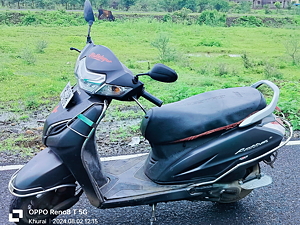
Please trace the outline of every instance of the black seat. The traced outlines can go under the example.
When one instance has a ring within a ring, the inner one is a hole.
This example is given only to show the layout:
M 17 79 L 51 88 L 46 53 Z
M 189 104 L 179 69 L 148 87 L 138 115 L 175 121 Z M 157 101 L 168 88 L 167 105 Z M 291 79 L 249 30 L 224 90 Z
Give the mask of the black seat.
M 201 134 L 208 131 L 233 124 L 244 119 L 253 113 L 264 108 L 266 104 L 264 97 L 257 89 L 250 87 L 237 87 L 212 91 L 197 95 L 178 102 L 168 104 L 150 109 L 142 122 L 141 127 L 142 134 L 150 143 L 157 144 L 165 144 L 173 142 L 193 136 Z

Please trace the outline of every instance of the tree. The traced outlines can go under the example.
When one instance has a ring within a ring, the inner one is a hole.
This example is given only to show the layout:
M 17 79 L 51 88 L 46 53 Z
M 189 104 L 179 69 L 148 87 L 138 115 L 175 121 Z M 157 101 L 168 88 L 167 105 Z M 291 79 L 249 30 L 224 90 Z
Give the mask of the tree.
M 274 3 L 275 8 L 276 6 L 277 12 L 278 12 L 281 7 L 281 3 L 277 1 L 277 2 Z
M 251 9 L 252 3 L 247 1 L 243 1 L 241 4 L 241 13 L 247 13 L 251 12 Z
M 202 12 L 207 9 L 212 9 L 210 8 L 211 4 L 210 5 L 211 1 L 209 0 L 199 0 L 198 4 L 199 8 L 199 12 Z
M 8 2 L 13 4 L 17 3 L 18 10 L 19 8 L 20 10 L 20 5 L 22 1 L 24 4 L 24 1 L 20 0 L 11 0 Z
M 286 52 L 292 59 L 293 66 L 294 64 L 295 66 L 298 62 L 298 54 L 300 47 L 300 41 L 297 37 L 293 36 L 292 37 L 285 41 L 284 44 L 286 51 Z
M 66 11 L 68 8 L 68 2 L 70 1 L 66 0 L 60 0 L 60 2 L 62 5 L 66 5 L 65 6 Z
M 225 0 L 215 0 L 210 3 L 213 7 L 215 9 L 218 11 L 224 12 L 228 12 L 230 7 L 229 4 L 229 2 Z
M 110 0 L 109 3 L 109 7 L 113 8 L 114 9 L 118 9 L 120 4 L 120 0 Z
M 34 6 L 32 2 L 32 8 L 36 8 L 37 6 L 37 8 L 48 9 L 53 9 L 55 8 L 55 4 L 59 3 L 51 0 L 33 0 L 34 4 Z
M 193 10 L 194 9 L 191 9 L 192 4 L 195 4 L 194 7 L 197 7 L 197 1 L 199 0 L 187 0 L 189 1 L 183 0 L 159 0 L 158 3 L 159 4 L 160 4 L 163 9 L 164 10 L 168 12 L 173 12 L 179 10 L 180 10 L 185 7 L 186 8 Z
M 196 0 L 188 0 L 186 1 L 185 2 L 184 7 L 193 11 L 194 12 L 198 11 L 198 2 L 200 1 Z
M 104 8 L 108 6 L 109 4 L 108 0 L 97 0 L 95 4 L 95 9 L 98 8 L 96 9 L 100 8 Z
M 126 9 L 127 12 L 131 6 L 135 4 L 136 0 L 121 0 L 121 2 L 120 2 L 122 6 Z
M 79 6 L 81 1 L 79 0 L 69 0 L 69 5 L 72 6 L 72 9 L 75 9 L 78 4 Z

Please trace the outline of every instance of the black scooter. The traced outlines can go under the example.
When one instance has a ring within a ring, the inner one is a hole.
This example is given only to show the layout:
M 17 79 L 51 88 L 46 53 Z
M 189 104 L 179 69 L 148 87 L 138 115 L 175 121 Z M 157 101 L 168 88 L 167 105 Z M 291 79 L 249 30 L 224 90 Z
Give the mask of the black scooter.
M 247 196 L 253 189 L 268 185 L 272 182 L 272 178 L 261 173 L 259 163 L 263 162 L 272 165 L 276 158 L 278 149 L 290 140 L 293 130 L 289 123 L 273 114 L 279 97 L 279 88 L 271 82 L 264 80 L 247 87 L 238 87 L 207 92 L 173 103 L 162 106 L 162 101 L 146 91 L 138 76 L 147 75 L 155 80 L 165 82 L 174 82 L 177 78 L 176 72 L 163 64 L 156 64 L 150 72 L 134 76 L 131 71 L 120 62 L 110 49 L 93 43 L 90 36 L 90 31 L 94 20 L 94 16 L 90 2 L 86 0 L 84 10 L 84 16 L 89 25 L 87 44 L 82 51 L 72 48 L 80 53 L 76 63 L 75 72 L 78 82 L 73 88 L 68 83 L 61 95 L 61 100 L 46 120 L 42 139 L 47 148 L 39 153 L 21 169 L 14 174 L 9 183 L 9 190 L 14 196 L 10 209 L 12 213 L 23 211 L 22 218 L 11 218 L 18 224 L 30 224 L 31 221 L 50 224 L 53 219 L 76 203 L 83 191 L 92 205 L 101 209 L 140 205 L 152 205 L 151 225 L 155 220 L 155 208 L 157 203 L 182 200 L 196 200 L 229 203 L 235 202 Z M 135 101 L 146 113 L 141 124 L 142 135 L 149 141 L 152 149 L 149 154 L 127 159 L 100 162 L 95 141 L 95 132 L 107 109 L 113 99 L 121 101 Z M 268 106 L 264 97 L 257 88 L 263 84 L 269 86 L 273 91 L 273 98 Z M 138 101 L 141 96 L 158 106 L 146 111 Z M 290 136 L 285 138 L 286 133 Z

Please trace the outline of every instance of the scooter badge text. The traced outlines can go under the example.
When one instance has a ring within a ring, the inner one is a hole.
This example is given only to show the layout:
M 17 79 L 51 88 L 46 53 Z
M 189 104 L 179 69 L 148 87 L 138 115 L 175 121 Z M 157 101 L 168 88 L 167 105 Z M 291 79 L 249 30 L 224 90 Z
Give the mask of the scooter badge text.
M 264 141 L 257 143 L 251 146 L 245 148 L 241 148 L 240 150 L 235 153 L 235 155 L 239 153 L 248 151 L 258 147 L 264 144 L 268 143 L 268 140 L 264 140 Z
M 112 63 L 113 62 L 102 55 L 93 53 L 92 52 L 89 56 L 89 57 L 99 61 L 104 62 Z

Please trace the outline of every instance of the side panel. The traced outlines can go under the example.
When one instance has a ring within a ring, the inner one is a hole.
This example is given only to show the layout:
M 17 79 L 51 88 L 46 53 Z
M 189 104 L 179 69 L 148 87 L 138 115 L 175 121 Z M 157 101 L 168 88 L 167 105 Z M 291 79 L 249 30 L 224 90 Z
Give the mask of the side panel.
M 53 152 L 50 148 L 46 148 L 38 154 L 32 159 L 22 168 L 15 174 L 10 182 L 9 188 L 12 194 L 20 196 L 34 194 L 37 192 L 46 190 L 55 187 L 59 185 L 72 185 L 76 182 L 74 178 L 68 169 L 63 163 Z
M 98 98 L 88 95 L 83 91 L 78 89 L 76 94 L 70 107 L 63 109 L 60 104 L 58 106 L 47 119 L 44 129 L 44 143 L 51 148 L 56 155 L 63 161 L 65 166 L 69 169 L 73 176 L 83 189 L 85 193 L 92 205 L 99 207 L 104 200 L 102 195 L 99 190 L 102 185 L 106 184 L 107 180 L 102 171 L 97 149 L 94 142 L 95 129 L 96 123 L 104 110 L 104 101 Z M 56 121 L 62 118 L 66 122 L 61 124 Z M 87 123 L 80 118 L 84 118 L 94 124 Z
M 174 144 L 172 145 L 152 145 L 152 150 L 145 165 L 145 173 L 152 181 L 162 184 L 197 182 L 207 182 L 216 179 L 238 164 L 255 158 L 265 153 L 278 146 L 282 140 L 282 136 L 274 130 L 274 132 L 270 129 L 257 126 L 251 126 L 253 127 L 241 128 L 237 128 L 223 134 L 218 137 L 204 143 L 201 143 L 201 138 L 193 141 Z M 180 151 L 175 151 L 178 144 L 190 146 Z M 234 179 L 238 179 L 244 177 L 243 171 L 233 171 L 239 173 L 239 177 L 234 177 Z M 168 152 L 169 157 L 162 157 L 161 152 Z M 256 164 L 264 159 L 261 159 L 251 163 L 249 166 Z M 174 147 L 173 154 L 171 154 L 172 150 Z

